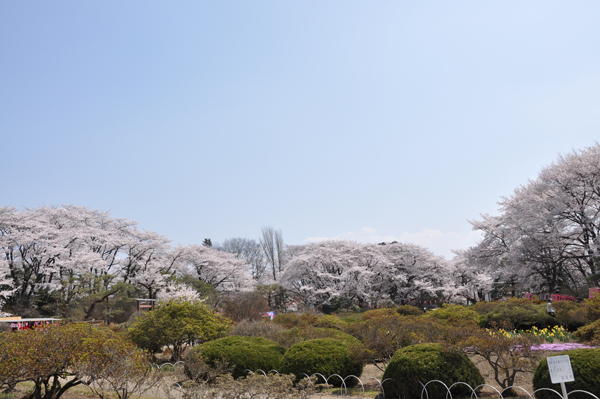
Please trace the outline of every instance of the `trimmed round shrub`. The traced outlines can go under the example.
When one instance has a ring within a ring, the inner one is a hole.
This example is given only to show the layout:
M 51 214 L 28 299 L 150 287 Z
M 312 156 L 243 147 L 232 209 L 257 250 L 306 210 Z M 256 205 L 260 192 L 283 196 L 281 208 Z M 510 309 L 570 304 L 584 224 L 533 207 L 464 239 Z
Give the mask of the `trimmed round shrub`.
M 590 392 L 600 398 L 600 348 L 594 349 L 577 349 L 563 352 L 558 355 L 569 355 L 575 381 L 565 383 L 568 392 L 576 390 L 582 390 Z M 549 388 L 561 392 L 560 384 L 552 384 L 548 368 L 547 359 L 543 359 L 538 366 L 534 374 L 533 381 L 534 391 L 543 388 Z M 556 399 L 558 396 L 554 393 L 547 391 L 542 391 L 535 394 L 537 399 Z M 577 393 L 569 395 L 569 399 L 590 399 L 591 395 Z
M 278 345 L 277 343 L 267 339 L 258 337 L 236 336 L 230 336 L 207 342 L 193 349 L 191 353 L 202 356 L 209 365 L 214 366 L 216 361 L 224 360 L 230 363 L 233 367 L 232 376 L 237 378 L 247 374 L 246 370 L 254 371 L 260 369 L 266 372 L 274 369 L 278 370 L 285 349 Z
M 418 344 L 399 349 L 393 356 L 384 373 L 382 380 L 392 378 L 385 385 L 386 393 L 394 397 L 420 398 L 423 388 L 419 381 L 424 384 L 432 380 L 439 380 L 449 386 L 457 382 L 465 382 L 473 388 L 484 383 L 484 379 L 477 368 L 471 360 L 463 354 L 447 352 L 443 351 L 440 344 Z M 441 398 L 446 397 L 447 389 L 437 382 L 427 385 L 428 398 Z M 466 385 L 461 384 L 452 388 L 452 396 L 470 396 L 472 392 Z
M 305 341 L 297 344 L 293 346 L 285 353 L 281 362 L 280 372 L 286 374 L 291 373 L 301 378 L 303 372 L 310 376 L 314 373 L 319 373 L 327 377 L 333 374 L 337 374 L 344 378 L 350 375 L 361 376 L 364 364 L 361 361 L 354 357 L 350 347 L 342 341 L 330 338 L 324 338 Z M 341 385 L 340 379 L 334 377 L 328 383 L 338 386 Z M 357 383 L 356 379 L 347 379 L 346 384 L 350 386 Z

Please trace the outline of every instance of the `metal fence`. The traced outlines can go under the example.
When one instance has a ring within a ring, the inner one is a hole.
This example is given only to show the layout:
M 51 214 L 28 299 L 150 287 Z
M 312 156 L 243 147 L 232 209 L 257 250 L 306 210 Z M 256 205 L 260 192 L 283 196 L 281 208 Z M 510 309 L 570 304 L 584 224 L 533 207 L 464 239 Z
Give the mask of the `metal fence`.
M 459 386 L 466 386 L 471 392 L 470 399 L 478 399 L 481 392 L 484 388 L 490 388 L 495 395 L 491 395 L 500 399 L 505 399 L 509 396 L 503 396 L 508 392 L 519 391 L 524 398 L 535 399 L 536 392 L 547 391 L 556 395 L 556 399 L 568 399 L 572 394 L 579 393 L 584 395 L 588 395 L 591 399 L 600 399 L 592 393 L 584 390 L 574 390 L 570 392 L 564 397 L 559 391 L 548 388 L 540 388 L 530 393 L 525 389 L 519 386 L 511 386 L 501 390 L 489 384 L 483 384 L 473 387 L 464 382 L 458 382 L 448 385 L 442 381 L 438 380 L 432 380 L 425 383 L 418 381 L 422 388 L 420 399 L 453 399 L 452 389 Z M 356 389 L 359 395 L 354 395 L 350 389 L 350 396 L 365 396 L 365 385 L 359 377 L 354 375 L 350 375 L 343 377 L 338 374 L 332 374 L 327 377 L 320 373 L 314 373 L 310 376 L 304 372 L 300 374 L 307 378 L 316 377 L 317 381 L 325 385 L 325 391 L 330 394 L 336 380 L 341 383 L 339 390 L 339 395 L 344 396 L 349 396 L 348 380 L 356 380 L 360 386 Z M 162 388 L 169 398 L 178 399 L 182 399 L 184 395 L 183 389 L 180 384 L 176 383 L 170 386 L 167 384 Z M 378 398 L 382 399 L 386 399 L 386 391 L 384 385 L 389 381 L 394 381 L 390 378 L 383 380 L 374 377 L 370 377 L 364 380 L 375 380 L 379 391 Z M 427 387 L 436 384 L 442 385 L 447 394 L 442 398 L 430 396 Z M 267 379 L 269 374 L 280 374 L 277 370 L 266 371 L 259 369 L 257 370 L 246 370 L 244 371 L 264 375 Z M 172 363 L 165 363 L 161 365 L 154 365 L 157 369 L 162 370 L 166 366 L 175 367 L 183 362 Z M 485 398 L 490 397 L 489 393 L 486 393 Z

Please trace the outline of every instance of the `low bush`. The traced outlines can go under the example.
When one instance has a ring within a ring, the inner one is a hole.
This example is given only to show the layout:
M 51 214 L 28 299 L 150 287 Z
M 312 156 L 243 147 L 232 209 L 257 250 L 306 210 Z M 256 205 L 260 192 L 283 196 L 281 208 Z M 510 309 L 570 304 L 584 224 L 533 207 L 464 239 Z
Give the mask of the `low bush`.
M 392 378 L 384 384 L 385 391 L 395 397 L 414 398 L 420 398 L 423 387 L 419 382 L 425 384 L 432 380 L 439 380 L 449 386 L 456 382 L 465 382 L 474 388 L 485 382 L 477 368 L 469 358 L 463 354 L 442 351 L 441 344 L 419 344 L 400 349 L 395 353 L 384 373 L 382 380 Z M 437 382 L 427 385 L 428 398 L 446 397 L 447 389 Z M 469 388 L 463 385 L 458 385 L 451 390 L 453 396 L 470 396 L 472 392 Z
M 476 323 L 479 321 L 479 315 L 476 311 L 471 308 L 465 306 L 453 304 L 443 304 L 441 308 L 438 308 L 432 311 L 427 313 L 426 317 L 434 317 L 443 320 L 453 319 L 458 320 L 468 320 L 472 321 Z
M 360 314 L 350 314 L 352 315 L 347 315 L 343 317 L 340 319 L 348 325 L 361 321 L 362 319 Z
M 327 328 L 332 328 L 342 330 L 348 325 L 343 321 L 339 317 L 331 315 L 324 315 L 319 317 L 317 321 L 313 324 L 314 327 Z
M 316 315 L 309 313 L 298 314 L 296 313 L 280 313 L 275 316 L 273 321 L 277 324 L 281 325 L 286 328 L 301 327 L 305 327 L 314 324 L 319 319 Z
M 262 369 L 266 372 L 279 368 L 280 362 L 285 349 L 280 346 L 275 342 L 264 338 L 256 337 L 234 336 L 230 336 L 216 340 L 207 342 L 193 349 L 185 359 L 192 359 L 192 356 L 196 356 L 201 355 L 210 366 L 214 367 L 218 361 L 227 361 L 233 368 L 232 375 L 236 378 L 247 374 L 246 370 L 254 371 L 258 369 Z
M 472 308 L 476 312 L 481 315 L 486 315 L 486 314 L 494 312 L 500 303 L 501 302 L 492 302 L 480 301 L 473 305 Z
M 361 344 L 360 340 L 350 335 L 338 330 L 331 328 L 322 328 L 307 327 L 303 328 L 292 328 L 281 332 L 277 334 L 274 340 L 279 343 L 282 347 L 289 348 L 298 343 L 314 339 L 329 338 L 340 340 L 349 345 L 359 345 Z
M 423 311 L 417 307 L 412 305 L 401 305 L 396 308 L 397 313 L 401 315 L 406 316 L 412 315 L 417 316 L 423 314 Z
M 577 338 L 583 341 L 587 342 L 600 343 L 600 319 L 594 322 L 585 326 L 579 328 L 574 334 Z
M 254 337 L 260 337 L 276 341 L 277 334 L 284 331 L 284 327 L 269 320 L 244 320 L 234 326 L 229 330 L 229 335 L 247 336 Z
M 575 381 L 565 383 L 568 392 L 576 390 L 585 390 L 600 398 L 600 348 L 594 349 L 577 349 L 563 352 L 559 355 L 569 355 Z M 547 358 L 541 361 L 534 374 L 533 381 L 533 385 L 535 390 L 542 388 L 548 388 L 556 390 L 560 392 L 560 386 L 551 382 L 548 366 Z M 542 391 L 535 394 L 537 399 L 556 399 L 556 394 L 549 391 Z M 575 393 L 569 395 L 569 399 L 588 399 L 590 396 L 586 394 Z
M 310 376 L 314 373 L 320 373 L 327 377 L 334 374 L 338 374 L 344 378 L 350 375 L 361 376 L 363 368 L 363 363 L 353 355 L 351 348 L 343 342 L 339 340 L 328 338 L 310 340 L 299 343 L 291 347 L 285 354 L 281 362 L 281 373 L 290 373 L 295 374 L 298 379 L 304 373 Z M 333 378 L 329 383 L 337 386 L 341 385 L 341 381 L 337 378 Z M 348 386 L 356 384 L 356 379 L 350 379 L 345 382 Z
M 586 308 L 583 304 L 569 301 L 557 301 L 553 303 L 556 316 L 555 323 L 562 326 L 571 331 L 573 331 L 589 322 L 586 312 Z
M 507 329 L 527 330 L 534 326 L 539 328 L 543 328 L 557 324 L 555 318 L 550 316 L 546 312 L 546 304 L 537 304 L 532 300 L 524 298 L 510 298 L 505 301 L 497 304 L 492 312 L 486 314 L 483 321 L 484 327 L 497 327 Z
M 586 299 L 584 302 L 586 310 L 586 316 L 589 321 L 594 321 L 600 319 L 600 294 L 596 294 L 591 298 Z
M 225 317 L 229 318 L 235 322 L 239 322 L 243 320 L 260 320 L 264 318 L 264 314 L 270 310 L 267 300 L 260 293 L 252 291 L 253 292 L 241 292 L 233 294 L 226 302 L 223 313 Z
M 396 314 L 392 316 L 372 318 L 349 326 L 346 331 L 361 340 L 364 346 L 363 354 L 366 361 L 380 368 L 385 366 L 399 348 L 420 343 L 426 343 L 439 342 L 443 340 L 448 331 L 448 327 L 444 325 L 436 318 L 409 316 L 401 316 Z
M 364 320 L 368 320 L 374 318 L 393 316 L 397 316 L 399 314 L 398 313 L 395 308 L 383 308 L 379 309 L 375 309 L 369 310 L 363 313 L 362 312 L 361 318 Z

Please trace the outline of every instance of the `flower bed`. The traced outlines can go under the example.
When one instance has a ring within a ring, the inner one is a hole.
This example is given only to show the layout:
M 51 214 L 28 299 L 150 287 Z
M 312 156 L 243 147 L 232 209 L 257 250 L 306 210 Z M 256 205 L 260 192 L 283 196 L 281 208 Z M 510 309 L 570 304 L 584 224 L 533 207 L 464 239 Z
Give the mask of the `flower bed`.
M 553 343 L 551 344 L 543 344 L 532 346 L 532 350 L 543 351 L 564 351 L 574 349 L 589 349 L 593 348 L 593 347 L 578 343 Z

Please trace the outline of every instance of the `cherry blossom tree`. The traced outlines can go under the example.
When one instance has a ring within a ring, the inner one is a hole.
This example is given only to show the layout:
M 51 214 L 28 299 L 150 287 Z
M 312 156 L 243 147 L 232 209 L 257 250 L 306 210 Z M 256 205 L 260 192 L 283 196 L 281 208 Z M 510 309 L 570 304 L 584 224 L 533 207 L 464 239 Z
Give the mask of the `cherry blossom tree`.
M 444 258 L 436 256 L 424 248 L 411 244 L 395 243 L 386 245 L 362 244 L 350 241 L 325 241 L 309 244 L 301 248 L 295 248 L 295 254 L 289 261 L 281 277 L 282 284 L 291 291 L 294 296 L 310 307 L 318 306 L 340 297 L 349 298 L 358 302 L 372 303 L 386 300 L 398 303 L 404 300 L 412 299 L 424 295 L 446 294 L 451 287 L 453 282 L 448 263 Z
M 252 289 L 253 285 L 252 277 L 248 272 L 248 265 L 243 261 L 232 254 L 214 249 L 210 247 L 198 245 L 191 245 L 187 247 L 181 247 L 177 249 L 179 253 L 178 261 L 181 268 L 185 268 L 193 270 L 199 279 L 206 283 L 210 284 L 221 291 L 242 291 Z
M 251 274 L 254 280 L 260 280 L 264 273 L 267 265 L 261 244 L 257 241 L 252 239 L 236 237 L 236 238 L 227 239 L 213 248 L 234 254 L 237 258 L 242 260 L 249 265 Z
M 150 298 L 167 283 L 168 278 L 177 272 L 174 267 L 175 261 L 170 255 L 169 240 L 155 233 L 138 230 L 135 222 L 111 217 L 109 213 L 71 205 L 59 207 L 43 207 L 18 211 L 13 208 L 1 208 L 0 213 L 0 249 L 2 253 L 0 268 L 0 300 L 8 302 L 11 307 L 22 312 L 30 311 L 41 297 L 56 303 L 57 310 L 64 309 L 74 300 L 93 295 L 105 300 L 119 291 L 115 286 L 124 283 L 148 290 Z
M 499 216 L 482 215 L 482 220 L 472 222 L 473 228 L 484 233 L 484 239 L 468 252 L 472 263 L 478 263 L 484 267 L 495 268 L 495 280 L 509 283 L 513 294 L 520 290 L 540 290 L 552 293 L 566 289 L 577 295 L 585 292 L 589 282 L 598 276 L 600 264 L 600 145 L 597 145 L 559 157 L 556 162 L 543 169 L 537 178 L 516 189 L 512 196 L 501 199 Z

